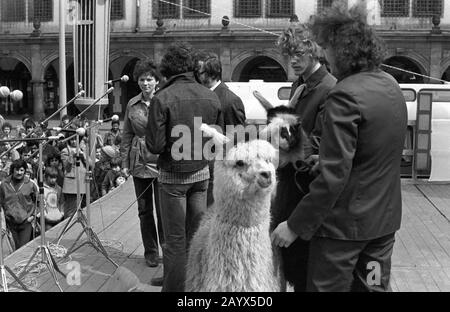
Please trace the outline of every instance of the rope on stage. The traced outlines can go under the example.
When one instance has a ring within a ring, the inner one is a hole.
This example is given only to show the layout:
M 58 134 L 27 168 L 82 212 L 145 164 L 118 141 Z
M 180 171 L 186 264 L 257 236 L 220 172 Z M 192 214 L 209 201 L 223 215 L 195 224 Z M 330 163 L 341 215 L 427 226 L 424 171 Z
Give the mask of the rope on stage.
M 32 261 L 28 267 L 33 267 L 34 269 L 28 272 L 28 274 L 23 277 L 21 281 L 27 288 L 34 291 L 39 291 L 37 290 L 38 284 L 37 279 L 43 274 L 47 272 L 47 266 L 39 261 Z M 53 257 L 60 259 L 64 258 L 67 250 L 64 246 L 53 244 L 49 244 L 48 247 Z M 18 276 L 20 276 L 27 265 L 29 260 L 25 259 L 15 264 L 12 270 Z M 12 285 L 9 287 L 15 291 L 25 292 L 19 287 L 15 287 L 16 281 L 10 277 L 7 277 L 7 281 L 8 285 Z M 67 263 L 72 261 L 71 255 L 70 257 L 69 255 Z M 37 258 L 41 257 L 39 249 L 38 253 Z
M 102 229 L 98 234 L 100 234 L 104 232 L 108 229 L 114 224 L 127 212 L 145 193 L 148 189 L 154 185 L 155 180 L 153 180 L 152 183 L 147 186 L 147 187 L 139 196 L 115 219 L 107 226 Z M 101 210 L 102 212 L 102 205 L 100 205 Z M 102 214 L 102 219 L 103 217 L 103 212 Z M 103 223 L 103 218 L 102 221 Z

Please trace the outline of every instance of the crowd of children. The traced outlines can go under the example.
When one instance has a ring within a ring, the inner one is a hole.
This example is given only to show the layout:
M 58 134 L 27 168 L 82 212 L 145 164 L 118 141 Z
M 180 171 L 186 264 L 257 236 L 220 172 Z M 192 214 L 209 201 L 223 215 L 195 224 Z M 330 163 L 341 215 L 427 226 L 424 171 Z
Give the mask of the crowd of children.
M 6 142 L 10 139 L 36 138 L 54 136 L 60 136 L 60 140 L 53 140 L 43 141 L 42 164 L 45 216 L 47 230 L 75 213 L 77 209 L 77 192 L 79 189 L 82 199 L 81 208 L 85 205 L 85 195 L 87 186 L 91 193 L 91 201 L 95 201 L 124 183 L 127 177 L 122 173 L 121 167 L 122 163 L 119 150 L 121 140 L 120 121 L 112 121 L 110 130 L 103 136 L 97 133 L 94 146 L 96 150 L 95 157 L 89 157 L 85 154 L 88 141 L 87 134 L 80 138 L 79 145 L 79 154 L 80 163 L 77 173 L 76 166 L 77 144 L 77 137 L 70 132 L 53 130 L 48 129 L 48 124 L 34 121 L 30 116 L 24 116 L 20 125 L 13 127 L 7 120 L 0 125 L 0 185 L 6 181 L 14 180 L 14 174 L 23 163 L 25 167 L 23 171 L 25 180 L 30 181 L 35 185 L 33 216 L 31 224 L 40 231 L 39 226 L 38 202 L 39 160 L 39 141 L 15 142 Z M 9 195 L 1 196 L 0 205 L 1 216 L 5 222 L 2 235 L 7 234 L 19 226 L 14 219 L 15 210 L 19 210 L 22 204 L 20 200 L 22 196 L 20 184 L 17 188 L 12 184 L 12 189 L 15 197 Z M 81 127 L 87 128 L 91 124 L 86 120 L 77 120 L 70 122 L 70 117 L 64 115 L 61 119 L 60 128 L 74 130 Z M 20 242 L 15 239 L 11 243 L 17 249 L 33 237 L 26 235 L 25 240 L 22 236 Z M 87 163 L 88 159 L 92 173 L 90 185 L 86 184 Z M 14 200 L 18 203 L 11 204 Z M 79 177 L 78 182 L 75 176 Z

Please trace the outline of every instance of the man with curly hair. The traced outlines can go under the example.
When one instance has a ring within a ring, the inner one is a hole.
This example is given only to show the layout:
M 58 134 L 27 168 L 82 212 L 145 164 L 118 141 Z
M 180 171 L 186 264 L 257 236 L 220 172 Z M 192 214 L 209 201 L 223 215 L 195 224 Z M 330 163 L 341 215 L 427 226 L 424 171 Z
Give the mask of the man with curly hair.
M 407 108 L 401 89 L 393 77 L 378 69 L 384 57 L 384 48 L 380 39 L 367 23 L 365 7 L 358 5 L 349 10 L 338 5 L 313 19 L 312 26 L 313 34 L 319 44 L 326 49 L 325 53 L 338 80 L 336 87 L 330 92 L 326 100 L 320 150 L 319 176 L 310 184 L 310 193 L 303 198 L 287 221 L 280 224 L 273 234 L 273 241 L 278 246 L 287 247 L 299 237 L 310 242 L 307 291 L 389 291 L 391 260 L 396 231 L 400 228 L 402 209 L 400 173 L 400 165 L 407 124 Z
M 318 154 L 318 143 L 321 133 L 322 115 L 327 95 L 336 84 L 336 80 L 328 71 L 325 65 L 321 64 L 323 53 L 321 47 L 313 40 L 308 25 L 300 24 L 295 27 L 291 27 L 284 31 L 278 40 L 278 44 L 283 54 L 289 55 L 292 67 L 299 79 L 293 83 L 290 100 L 290 105 L 299 117 L 302 129 L 312 143 L 313 148 L 309 154 Z M 272 206 L 274 228 L 287 219 L 308 190 L 308 186 L 314 177 L 313 173 L 309 171 L 296 170 L 291 162 L 285 166 L 277 168 L 277 174 L 279 181 L 276 197 Z M 306 290 L 306 277 L 309 242 L 298 238 L 290 247 L 281 249 L 282 263 L 284 278 L 294 286 L 294 291 L 301 292 Z M 296 185 L 295 180 L 299 181 L 302 186 L 301 191 Z
M 200 219 L 207 206 L 207 197 L 208 181 L 210 177 L 208 162 L 202 152 L 207 140 L 196 140 L 194 136 L 201 126 L 197 121 L 210 125 L 217 125 L 223 128 L 223 117 L 220 101 L 216 94 L 204 86 L 196 82 L 194 75 L 193 49 L 188 43 L 175 43 L 169 47 L 161 62 L 160 67 L 161 74 L 169 80 L 157 92 L 151 101 L 146 134 L 146 145 L 151 152 L 158 155 L 159 179 L 161 186 L 161 213 L 165 243 L 163 254 L 164 278 L 162 291 L 184 291 L 184 285 L 186 274 L 187 252 L 190 241 L 198 227 Z M 180 129 L 188 129 L 191 135 L 188 139 L 190 144 L 178 146 L 178 140 L 183 141 L 185 132 L 179 133 Z M 178 154 L 181 149 L 182 156 Z

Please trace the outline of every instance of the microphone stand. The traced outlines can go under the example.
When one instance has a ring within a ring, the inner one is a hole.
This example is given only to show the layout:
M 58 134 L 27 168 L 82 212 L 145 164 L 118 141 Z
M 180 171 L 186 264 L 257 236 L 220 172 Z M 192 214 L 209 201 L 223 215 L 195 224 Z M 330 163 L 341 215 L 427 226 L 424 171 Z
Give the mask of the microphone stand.
M 78 94 L 63 106 L 57 110 L 57 111 L 40 123 L 40 125 L 41 125 L 47 122 L 52 119 L 52 118 L 58 114 L 69 105 L 73 103 L 73 102 L 84 94 L 84 91 L 80 91 Z M 0 158 L 7 154 L 17 147 L 21 142 L 20 140 L 6 151 L 1 154 L 0 153 Z M 37 132 L 37 128 L 30 133 L 25 136 L 25 138 L 29 138 L 30 137 Z
M 41 237 L 41 243 L 34 252 L 17 280 L 21 279 L 32 270 L 32 269 L 40 264 L 45 264 L 47 267 L 55 283 L 61 292 L 63 291 L 58 281 L 56 272 L 60 273 L 65 279 L 66 275 L 60 270 L 50 251 L 46 242 L 45 229 L 45 216 L 44 198 L 43 175 L 43 168 L 42 155 L 43 145 L 42 141 L 48 140 L 48 138 L 31 138 L 29 139 L 23 139 L 20 141 L 39 141 L 39 205 L 40 215 Z M 30 265 L 34 259 L 34 258 L 40 255 L 40 261 L 35 263 L 30 267 Z M 0 140 L 0 142 L 9 141 L 15 142 L 21 139 L 14 139 L 10 140 Z M 24 287 L 23 283 L 19 283 L 23 287 Z
M 70 120 L 62 129 L 67 129 L 76 121 L 74 120 L 80 119 L 83 114 L 85 113 L 92 107 L 96 104 L 103 98 L 113 91 L 115 87 L 111 87 L 101 96 L 97 99 L 84 110 L 79 114 Z M 30 156 L 33 157 L 37 154 L 35 153 Z M 72 100 L 75 101 L 75 98 Z
M 80 166 L 79 157 L 79 140 L 80 138 L 78 134 L 76 134 L 64 140 L 65 141 L 75 136 L 77 137 L 77 153 L 76 160 L 77 158 L 76 165 L 77 165 L 75 173 L 77 182 L 77 212 L 71 216 L 60 234 L 56 241 L 59 245 L 63 237 L 73 226 L 78 220 L 72 222 L 75 215 L 78 215 L 78 210 L 81 210 L 81 201 L 79 181 L 79 164 Z M 63 129 L 67 129 L 71 125 L 72 125 L 75 120 L 78 119 L 92 107 L 96 104 L 103 98 L 113 91 L 115 88 L 111 87 L 101 96 L 97 99 L 84 110 L 79 114 L 70 120 L 68 124 L 65 125 Z
M 92 127 L 89 127 L 88 132 L 88 139 L 89 141 L 86 147 L 85 153 L 86 157 L 86 177 L 85 181 L 86 189 L 86 216 L 82 213 L 81 205 L 78 207 L 76 212 L 77 218 L 68 228 L 66 232 L 74 225 L 79 222 L 82 227 L 82 230 L 72 245 L 68 250 L 65 257 L 67 257 L 79 249 L 86 245 L 92 246 L 96 251 L 100 253 L 117 268 L 119 267 L 109 256 L 96 233 L 93 231 L 90 220 L 90 183 L 92 179 L 91 163 L 91 152 L 90 150 L 93 143 L 94 145 L 96 141 L 92 141 Z M 79 245 L 76 246 L 83 234 L 86 234 L 87 239 Z M 77 197 L 79 194 L 79 189 L 78 176 L 77 179 Z M 77 155 L 79 155 L 79 143 L 77 140 Z M 77 156 L 77 169 L 79 166 L 79 156 Z

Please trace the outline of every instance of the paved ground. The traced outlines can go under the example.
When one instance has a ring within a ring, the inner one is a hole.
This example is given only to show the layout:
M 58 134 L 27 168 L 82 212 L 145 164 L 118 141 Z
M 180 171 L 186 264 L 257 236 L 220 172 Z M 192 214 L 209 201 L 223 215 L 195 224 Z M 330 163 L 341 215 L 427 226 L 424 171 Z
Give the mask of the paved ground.
M 409 292 L 450 291 L 450 185 L 414 184 L 409 181 L 403 181 L 402 189 L 403 195 L 403 220 L 401 230 L 397 233 L 392 262 L 392 274 L 391 287 L 394 292 Z M 130 181 L 107 199 L 101 199 L 92 206 L 92 221 L 93 229 L 108 247 L 106 249 L 113 260 L 119 265 L 132 271 L 145 286 L 146 291 L 160 291 L 160 287 L 153 287 L 148 285 L 151 278 L 162 274 L 162 266 L 155 268 L 146 267 L 143 258 L 143 250 L 140 235 L 133 185 Z M 80 264 L 81 272 L 80 285 L 70 286 L 60 275 L 58 278 L 64 291 L 78 291 L 101 292 L 107 291 L 118 285 L 114 275 L 115 268 L 107 259 L 88 245 L 72 254 L 72 261 Z M 31 281 L 39 291 L 59 291 L 54 282 L 46 270 L 38 274 L 30 275 Z M 22 261 L 26 261 L 39 244 L 39 241 L 34 241 L 6 259 L 6 264 L 13 268 Z M 61 245 L 69 248 L 82 229 L 78 223 L 74 228 L 65 235 Z M 51 230 L 49 235 L 51 241 L 61 232 L 61 226 Z M 58 264 L 64 272 L 73 272 L 74 267 L 66 264 Z

